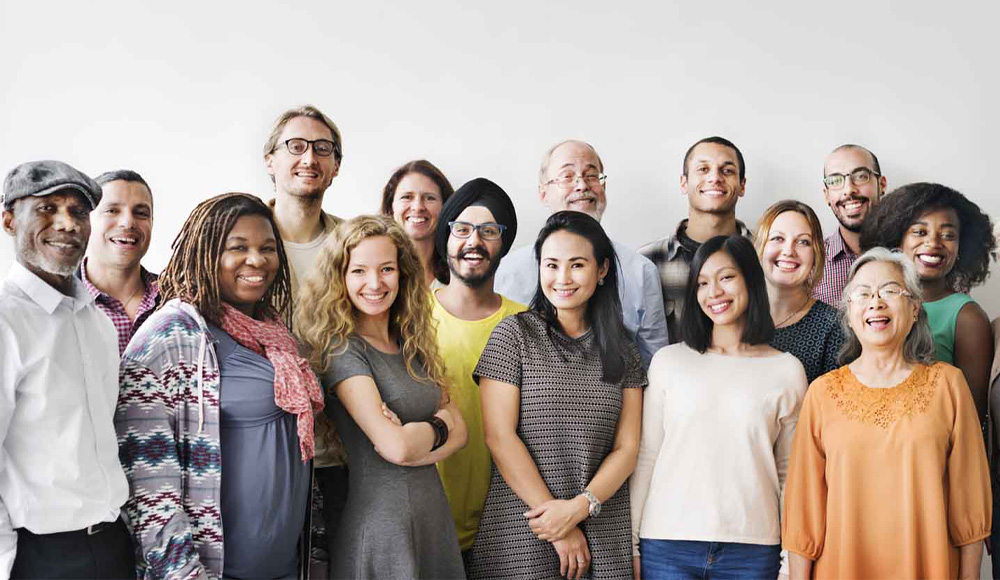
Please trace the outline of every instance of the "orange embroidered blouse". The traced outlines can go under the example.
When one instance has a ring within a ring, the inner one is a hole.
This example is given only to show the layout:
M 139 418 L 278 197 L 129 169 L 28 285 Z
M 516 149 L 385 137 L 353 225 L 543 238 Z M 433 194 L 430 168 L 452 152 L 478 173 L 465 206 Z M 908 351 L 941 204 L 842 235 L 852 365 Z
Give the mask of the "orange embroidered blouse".
M 905 381 L 889 389 L 869 388 L 860 383 L 846 366 L 821 376 L 809 387 L 800 413 L 786 485 L 782 536 L 784 548 L 814 561 L 813 578 L 956 578 L 958 571 L 960 546 L 987 538 L 991 529 L 991 499 L 989 471 L 974 404 L 961 371 L 946 363 L 918 366 Z

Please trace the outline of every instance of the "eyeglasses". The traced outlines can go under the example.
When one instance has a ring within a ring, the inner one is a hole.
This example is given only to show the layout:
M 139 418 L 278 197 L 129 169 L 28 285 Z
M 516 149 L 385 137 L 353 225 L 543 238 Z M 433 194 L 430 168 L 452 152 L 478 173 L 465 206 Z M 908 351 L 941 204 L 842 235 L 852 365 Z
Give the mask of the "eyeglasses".
M 474 231 L 478 231 L 479 236 L 482 240 L 489 241 L 499 240 L 506 228 L 505 225 L 494 223 L 473 224 L 460 221 L 450 221 L 448 224 L 452 234 L 458 238 L 465 239 L 471 237 Z
M 877 177 L 881 174 L 866 167 L 861 167 L 852 171 L 849 175 L 841 174 L 831 174 L 824 177 L 823 181 L 828 189 L 841 189 L 845 184 L 848 177 L 853 184 L 858 186 L 866 184 L 870 182 L 873 176 Z
M 561 188 L 565 190 L 573 188 L 578 180 L 583 180 L 588 186 L 605 185 L 607 177 L 604 173 L 593 173 L 581 175 L 571 172 L 567 172 L 559 175 L 543 184 L 544 185 L 556 184 Z
M 293 138 L 285 141 L 283 144 L 290 153 L 297 156 L 305 154 L 311 144 L 315 155 L 321 157 L 328 157 L 332 155 L 336 148 L 334 142 L 326 139 L 308 140 L 301 138 Z
M 894 283 L 875 290 L 867 286 L 860 286 L 852 289 L 847 298 L 848 302 L 855 302 L 865 304 L 871 301 L 872 298 L 877 296 L 881 300 L 889 301 L 911 296 L 913 294 Z

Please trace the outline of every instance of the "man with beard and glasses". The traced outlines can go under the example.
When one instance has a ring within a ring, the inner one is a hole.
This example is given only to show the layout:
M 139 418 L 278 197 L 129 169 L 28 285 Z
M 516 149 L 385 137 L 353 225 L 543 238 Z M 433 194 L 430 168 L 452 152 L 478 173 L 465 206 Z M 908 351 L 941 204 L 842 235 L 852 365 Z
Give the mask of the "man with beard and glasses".
M 343 154 L 341 133 L 332 120 L 314 106 L 304 105 L 284 112 L 275 122 L 263 149 L 265 165 L 275 187 L 275 199 L 269 201 L 288 260 L 292 295 L 296 294 L 301 280 L 308 276 L 327 236 L 342 220 L 322 210 L 324 196 L 333 179 L 338 175 Z M 320 498 L 317 503 L 322 505 L 322 526 L 316 526 L 311 548 L 329 551 L 346 500 L 348 477 L 345 452 L 331 422 L 324 413 L 316 417 L 314 434 L 315 440 L 314 462 L 315 476 Z M 326 562 L 327 556 L 319 552 L 315 559 Z M 315 574 L 324 575 L 322 569 Z
M 517 232 L 517 221 L 513 203 L 503 189 L 487 179 L 477 178 L 460 187 L 442 207 L 435 235 L 438 254 L 446 257 L 450 273 L 449 284 L 433 293 L 433 314 L 438 326 L 438 343 L 449 383 L 449 394 L 462 414 L 468 431 L 468 443 L 464 448 L 437 465 L 451 509 L 464 559 L 473 545 L 489 484 L 491 472 L 491 457 L 485 442 L 479 390 L 472 373 L 495 326 L 505 317 L 526 310 L 525 306 L 494 292 L 494 275 L 503 257 L 509 250 Z
M 840 224 L 837 230 L 824 240 L 825 258 L 823 278 L 813 291 L 814 297 L 839 309 L 842 292 L 851 267 L 860 254 L 860 233 L 864 220 L 886 190 L 887 180 L 881 173 L 879 163 L 875 155 L 865 147 L 853 144 L 845 144 L 834 149 L 827 157 L 824 164 L 823 192 L 825 200 Z
M 736 219 L 735 209 L 739 200 L 745 193 L 746 169 L 743 155 L 736 145 L 723 137 L 714 136 L 700 139 L 688 149 L 684 158 L 680 180 L 680 190 L 688 199 L 688 217 L 680 222 L 672 235 L 650 243 L 640 248 L 639 252 L 651 260 L 659 270 L 663 305 L 672 344 L 684 340 L 679 328 L 690 263 L 702 243 L 716 236 L 738 234 L 752 239 L 752 233 L 743 222 Z
M 90 216 L 91 234 L 85 257 L 78 273 L 88 291 L 95 297 L 95 303 L 112 320 L 118 335 L 119 354 L 123 353 L 132 336 L 157 307 L 159 300 L 157 276 L 142 267 L 141 262 L 149 247 L 153 223 L 153 203 L 151 190 L 146 182 L 137 172 L 129 170 L 116 170 L 101 174 L 95 180 L 102 188 L 102 200 Z
M 538 190 L 541 202 L 553 213 L 564 210 L 583 212 L 600 221 L 607 206 L 605 184 L 607 179 L 602 161 L 593 146 L 582 141 L 568 140 L 554 145 L 544 156 L 540 170 Z M 653 354 L 668 343 L 668 333 L 661 297 L 660 282 L 654 265 L 644 257 L 620 243 L 613 243 L 620 264 L 618 286 L 625 328 L 638 345 L 644 366 L 648 366 Z M 500 293 L 513 299 L 527 303 L 534 297 L 538 281 L 538 264 L 531 244 L 513 252 L 497 272 L 496 287 Z
M 118 339 L 114 326 L 75 274 L 86 249 L 90 232 L 89 214 L 101 202 L 101 186 L 84 174 L 59 160 L 23 163 L 8 174 L 3 184 L 3 228 L 15 241 L 16 260 L 0 289 L 0 444 L 0 578 L 134 578 L 136 573 L 131 538 L 119 513 L 130 492 L 119 458 L 117 439 L 113 423 L 118 393 Z

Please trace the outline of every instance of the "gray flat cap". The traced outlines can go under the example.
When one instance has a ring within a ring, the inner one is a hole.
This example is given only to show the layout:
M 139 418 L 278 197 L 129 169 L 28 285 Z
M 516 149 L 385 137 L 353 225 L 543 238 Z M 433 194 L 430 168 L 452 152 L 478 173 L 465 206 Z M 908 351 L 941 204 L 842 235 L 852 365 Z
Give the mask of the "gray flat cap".
M 0 202 L 5 207 L 19 199 L 30 196 L 44 196 L 68 189 L 81 193 L 90 203 L 92 209 L 96 208 L 102 197 L 101 187 L 90 177 L 64 162 L 52 160 L 26 162 L 12 169 L 5 178 L 3 186 L 3 195 Z

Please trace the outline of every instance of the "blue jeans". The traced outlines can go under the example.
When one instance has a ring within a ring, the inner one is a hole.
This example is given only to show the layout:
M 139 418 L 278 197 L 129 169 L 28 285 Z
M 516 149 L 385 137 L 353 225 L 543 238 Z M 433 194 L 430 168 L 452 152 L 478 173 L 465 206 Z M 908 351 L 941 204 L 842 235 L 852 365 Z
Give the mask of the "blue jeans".
M 640 539 L 641 569 L 641 580 L 707 580 L 711 579 L 728 580 L 756 580 L 777 578 L 780 567 L 780 545 L 761 545 L 737 543 L 672 540 Z

